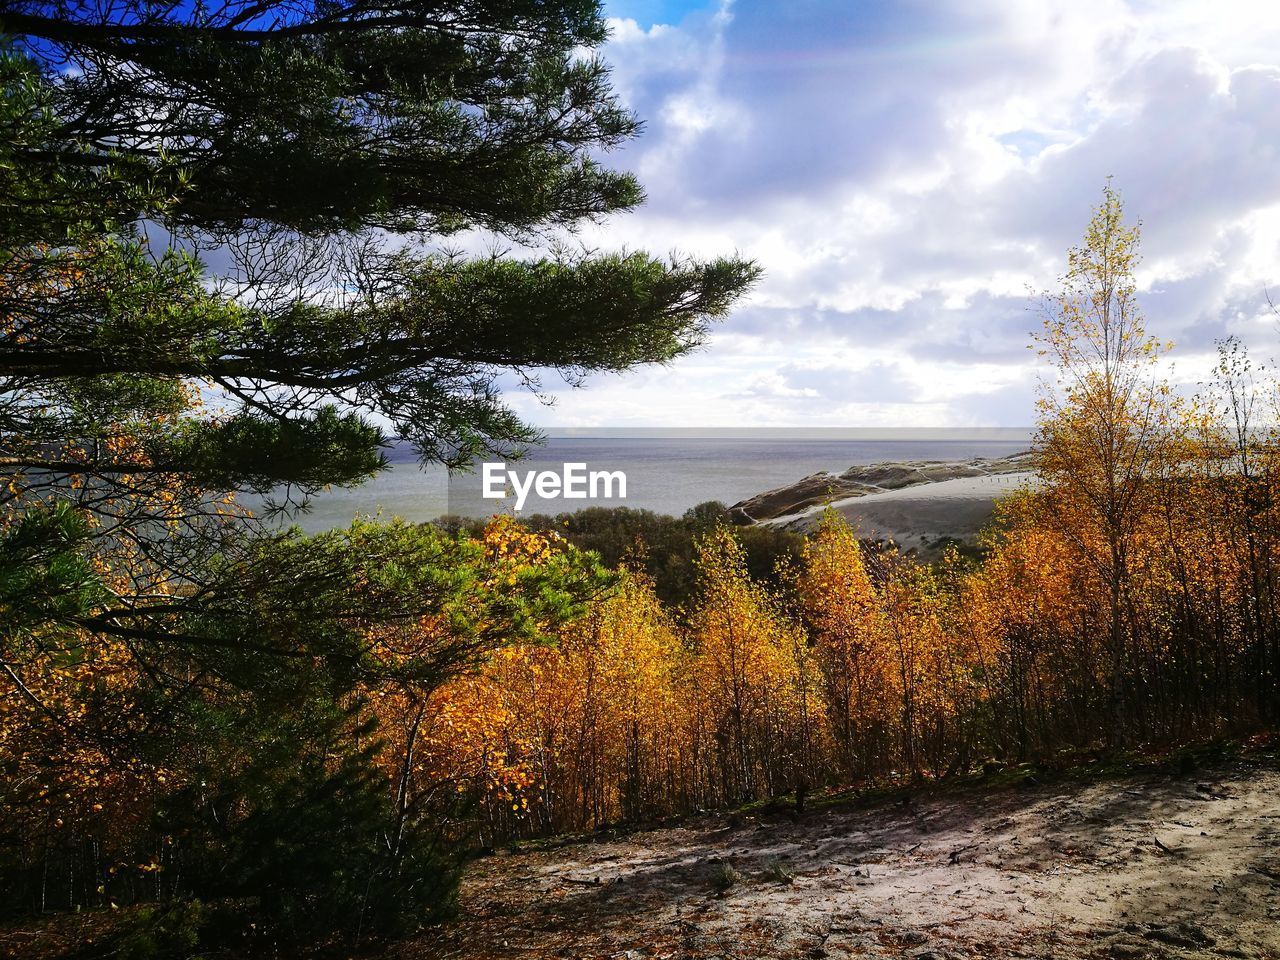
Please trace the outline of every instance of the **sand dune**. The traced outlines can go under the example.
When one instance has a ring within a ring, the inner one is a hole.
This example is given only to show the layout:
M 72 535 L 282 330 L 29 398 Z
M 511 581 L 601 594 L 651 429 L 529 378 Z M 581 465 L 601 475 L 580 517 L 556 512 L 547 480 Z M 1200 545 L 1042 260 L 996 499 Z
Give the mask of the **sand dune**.
M 992 520 L 997 500 L 1035 481 L 1034 473 L 1024 471 L 944 480 L 833 501 L 831 506 L 851 521 L 863 537 L 870 539 L 891 540 L 905 550 L 913 549 L 924 554 L 935 552 L 940 541 L 952 539 L 970 542 Z M 826 506 L 818 505 L 800 512 L 760 522 L 802 532 L 812 529 Z

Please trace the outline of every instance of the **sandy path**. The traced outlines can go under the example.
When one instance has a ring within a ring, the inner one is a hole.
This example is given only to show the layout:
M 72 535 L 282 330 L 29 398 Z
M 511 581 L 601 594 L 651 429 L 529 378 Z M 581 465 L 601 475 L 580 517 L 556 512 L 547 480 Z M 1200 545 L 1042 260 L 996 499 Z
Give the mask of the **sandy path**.
M 1120 782 L 956 791 L 871 807 L 812 810 L 796 821 L 722 820 L 531 853 L 497 855 L 478 862 L 464 887 L 462 919 L 393 952 L 398 957 L 754 958 L 889 957 L 1199 958 L 1220 957 L 1280 958 L 1280 769 L 1267 765 L 1237 768 L 1186 780 L 1152 774 Z M 719 894 L 716 881 L 730 865 L 738 878 Z

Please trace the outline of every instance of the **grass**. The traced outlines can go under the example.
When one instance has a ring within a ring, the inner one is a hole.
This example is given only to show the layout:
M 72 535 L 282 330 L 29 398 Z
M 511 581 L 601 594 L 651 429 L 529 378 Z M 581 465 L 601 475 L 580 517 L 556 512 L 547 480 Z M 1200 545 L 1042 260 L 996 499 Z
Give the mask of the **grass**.
M 764 881 L 789 885 L 794 881 L 795 873 L 779 860 L 770 860 L 765 864 L 760 876 Z
M 721 862 L 713 870 L 710 877 L 711 886 L 718 893 L 724 894 L 741 880 L 741 875 L 731 863 Z

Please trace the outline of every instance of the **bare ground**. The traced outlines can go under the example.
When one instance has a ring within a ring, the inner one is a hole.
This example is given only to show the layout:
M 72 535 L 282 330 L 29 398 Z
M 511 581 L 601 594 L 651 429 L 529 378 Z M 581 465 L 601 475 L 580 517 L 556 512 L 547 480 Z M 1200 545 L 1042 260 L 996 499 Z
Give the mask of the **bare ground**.
M 808 811 L 798 816 L 707 818 L 694 824 L 550 849 L 496 855 L 477 861 L 464 885 L 461 918 L 390 952 L 396 958 L 738 958 L 903 957 L 933 958 L 1280 958 L 1280 766 L 1273 761 L 1234 764 L 1179 777 L 1151 772 L 1118 780 L 921 791 L 910 797 Z

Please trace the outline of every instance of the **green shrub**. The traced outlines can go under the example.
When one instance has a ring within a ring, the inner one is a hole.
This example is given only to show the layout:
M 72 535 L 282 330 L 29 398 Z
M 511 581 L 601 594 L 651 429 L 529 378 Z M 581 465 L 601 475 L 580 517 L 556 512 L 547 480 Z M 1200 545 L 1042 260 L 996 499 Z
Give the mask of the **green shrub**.
M 121 960 L 163 960 L 167 958 L 185 958 L 190 956 L 200 943 L 202 928 L 207 921 L 209 913 L 204 904 L 196 899 L 163 906 L 147 906 L 138 909 L 133 922 L 116 943 L 116 956 Z

